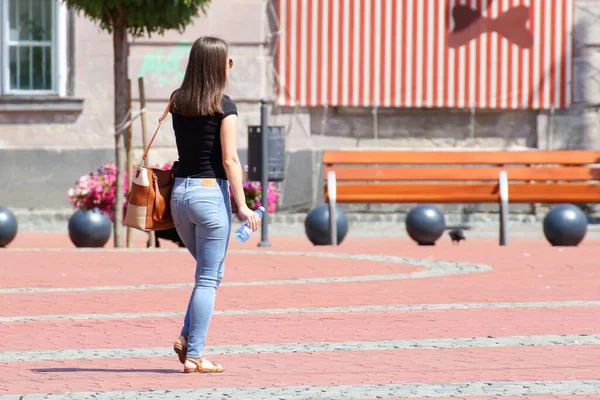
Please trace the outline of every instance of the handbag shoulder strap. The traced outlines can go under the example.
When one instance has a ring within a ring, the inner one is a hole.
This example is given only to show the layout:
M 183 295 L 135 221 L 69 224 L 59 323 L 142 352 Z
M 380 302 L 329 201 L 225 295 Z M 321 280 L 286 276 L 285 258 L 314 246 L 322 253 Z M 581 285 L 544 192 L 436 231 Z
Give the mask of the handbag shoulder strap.
M 168 103 L 167 107 L 158 121 L 158 125 L 155 131 L 144 152 L 141 158 L 141 164 L 144 165 L 150 148 L 153 142 L 156 137 L 161 126 L 162 122 L 167 116 L 172 106 L 173 100 L 174 100 L 174 96 L 172 96 Z

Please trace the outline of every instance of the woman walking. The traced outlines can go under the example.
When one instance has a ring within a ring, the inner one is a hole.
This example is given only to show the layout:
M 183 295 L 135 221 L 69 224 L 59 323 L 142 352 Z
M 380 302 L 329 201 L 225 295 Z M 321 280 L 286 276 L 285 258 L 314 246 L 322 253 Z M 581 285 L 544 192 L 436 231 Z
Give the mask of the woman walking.
M 225 93 L 230 70 L 233 64 L 226 41 L 212 37 L 201 37 L 195 41 L 191 49 L 185 75 L 181 87 L 173 93 L 171 110 L 178 154 L 178 162 L 170 205 L 176 229 L 183 242 L 196 261 L 195 284 L 187 309 L 181 334 L 173 346 L 183 366 L 184 372 L 221 372 L 225 369 L 219 364 L 214 364 L 202 356 L 214 307 L 216 291 L 223 277 L 224 265 L 231 229 L 231 218 L 230 187 L 242 218 L 248 220 L 252 230 L 257 231 L 261 219 L 246 206 L 242 183 L 242 171 L 236 148 L 237 126 L 237 106 Z

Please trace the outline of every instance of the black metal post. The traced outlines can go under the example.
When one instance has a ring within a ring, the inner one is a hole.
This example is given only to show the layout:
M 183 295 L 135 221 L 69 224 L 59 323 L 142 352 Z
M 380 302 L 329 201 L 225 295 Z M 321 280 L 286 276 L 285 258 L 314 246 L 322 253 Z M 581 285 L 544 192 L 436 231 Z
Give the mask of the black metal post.
M 268 105 L 266 99 L 261 99 L 261 128 L 260 132 L 261 138 L 261 183 L 262 193 L 261 198 L 262 204 L 265 209 L 262 219 L 261 228 L 261 240 L 258 245 L 260 247 L 270 247 L 271 245 L 268 238 L 268 224 L 269 220 L 268 207 Z

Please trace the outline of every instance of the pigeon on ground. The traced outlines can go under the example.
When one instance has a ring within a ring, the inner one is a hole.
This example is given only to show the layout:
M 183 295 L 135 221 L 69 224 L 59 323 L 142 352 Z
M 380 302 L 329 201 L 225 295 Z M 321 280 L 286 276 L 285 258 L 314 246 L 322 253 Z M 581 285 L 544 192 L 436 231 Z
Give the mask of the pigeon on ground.
M 448 233 L 454 245 L 460 243 L 461 240 L 466 240 L 463 230 L 459 229 L 454 229 L 448 232 Z

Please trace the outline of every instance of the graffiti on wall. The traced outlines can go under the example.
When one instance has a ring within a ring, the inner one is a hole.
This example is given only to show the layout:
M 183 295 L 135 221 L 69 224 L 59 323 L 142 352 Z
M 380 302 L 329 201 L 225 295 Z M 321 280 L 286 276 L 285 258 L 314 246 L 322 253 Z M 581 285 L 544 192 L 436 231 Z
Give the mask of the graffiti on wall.
M 138 76 L 150 81 L 157 87 L 162 87 L 180 83 L 184 77 L 185 71 L 185 63 L 182 61 L 187 60 L 191 46 L 190 42 L 184 41 L 176 44 L 166 51 L 161 49 L 151 52 L 146 53 L 144 57 L 139 71 Z

